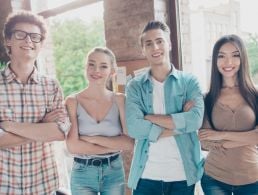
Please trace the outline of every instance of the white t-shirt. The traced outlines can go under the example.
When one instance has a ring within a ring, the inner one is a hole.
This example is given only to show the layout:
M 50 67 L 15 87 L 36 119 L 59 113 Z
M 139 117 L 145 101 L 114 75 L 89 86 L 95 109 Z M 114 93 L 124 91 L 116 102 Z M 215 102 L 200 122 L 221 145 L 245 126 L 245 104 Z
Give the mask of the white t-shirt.
M 142 177 L 143 178 L 155 180 L 161 180 L 166 182 L 187 180 L 186 179 L 185 173 L 181 157 L 175 138 L 172 136 L 170 137 L 159 138 L 157 142 L 151 142 L 149 148 L 148 159 L 146 163 Z M 152 78 L 153 84 L 153 104 L 154 114 L 166 114 L 165 108 L 164 87 L 164 82 L 160 82 Z

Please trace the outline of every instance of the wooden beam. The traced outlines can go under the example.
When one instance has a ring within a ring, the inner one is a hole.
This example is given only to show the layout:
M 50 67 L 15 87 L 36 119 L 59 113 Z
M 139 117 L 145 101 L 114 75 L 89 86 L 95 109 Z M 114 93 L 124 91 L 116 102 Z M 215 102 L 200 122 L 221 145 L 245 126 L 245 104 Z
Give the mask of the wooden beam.
M 182 63 L 181 48 L 181 44 L 180 25 L 179 20 L 180 22 L 179 13 L 179 4 L 178 6 L 179 1 L 177 0 L 169 0 L 169 22 L 168 22 L 170 27 L 171 33 L 172 51 L 172 62 L 176 68 L 182 70 Z
M 74 9 L 79 8 L 83 6 L 85 6 L 104 0 L 76 0 L 74 1 L 66 4 L 55 8 L 46 10 L 38 13 L 38 14 L 44 16 L 42 17 L 46 18 L 60 14 L 65 12 L 70 11 Z

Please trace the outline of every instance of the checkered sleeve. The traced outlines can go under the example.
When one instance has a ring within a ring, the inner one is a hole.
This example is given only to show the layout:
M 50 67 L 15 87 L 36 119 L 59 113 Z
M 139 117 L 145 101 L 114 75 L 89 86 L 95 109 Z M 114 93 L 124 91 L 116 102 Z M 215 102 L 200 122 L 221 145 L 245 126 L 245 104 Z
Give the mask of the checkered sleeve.
M 55 80 L 54 82 L 55 88 L 53 96 L 52 106 L 51 111 L 52 111 L 56 109 L 61 109 L 63 111 L 64 115 L 64 116 L 59 118 L 56 122 L 58 125 L 59 129 L 67 135 L 67 134 L 69 130 L 71 125 L 66 108 L 65 109 L 63 94 L 61 87 L 58 82 L 58 81 Z

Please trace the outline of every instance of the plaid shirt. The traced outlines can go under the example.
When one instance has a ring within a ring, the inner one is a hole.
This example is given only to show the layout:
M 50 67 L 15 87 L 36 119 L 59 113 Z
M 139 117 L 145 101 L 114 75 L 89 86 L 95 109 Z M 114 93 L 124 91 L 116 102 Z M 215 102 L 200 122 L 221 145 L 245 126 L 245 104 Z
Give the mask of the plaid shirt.
M 58 175 L 53 150 L 51 143 L 33 142 L 31 143 L 12 147 L 5 149 L 0 149 L 0 194 L 29 195 L 50 194 L 58 188 Z M 63 103 L 63 97 L 61 89 L 56 80 L 48 78 L 48 77 L 38 74 L 37 69 L 35 67 L 26 84 L 23 84 L 15 78 L 17 77 L 8 65 L 5 69 L 0 72 L 0 121 L 10 121 L 23 122 L 38 123 L 42 120 L 46 113 L 61 107 L 66 112 Z M 57 122 L 59 127 L 63 132 L 67 132 L 70 126 L 68 117 L 60 118 Z

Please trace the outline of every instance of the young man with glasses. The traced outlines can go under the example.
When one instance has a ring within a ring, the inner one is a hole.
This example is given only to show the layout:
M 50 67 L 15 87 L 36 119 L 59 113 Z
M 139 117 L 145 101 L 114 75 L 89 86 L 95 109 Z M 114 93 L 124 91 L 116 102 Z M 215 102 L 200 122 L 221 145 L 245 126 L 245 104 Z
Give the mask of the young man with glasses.
M 41 49 L 47 33 L 46 26 L 43 18 L 30 12 L 21 11 L 10 15 L 7 19 L 5 24 L 3 33 L 5 41 L 5 45 L 10 61 L 5 69 L 1 70 L 0 75 L 0 139 L 0 194 L 50 194 L 58 189 L 58 175 L 51 142 L 55 140 L 63 140 L 65 132 L 69 129 L 70 125 L 63 103 L 63 97 L 61 89 L 57 81 L 54 79 L 41 75 L 35 66 L 35 62 Z
M 145 74 L 138 76 L 131 80 L 127 86 L 126 95 L 126 120 L 129 135 L 136 139 L 135 149 L 128 182 L 128 186 L 133 189 L 133 195 L 194 195 L 195 182 L 199 181 L 203 173 L 203 160 L 200 154 L 200 145 L 198 140 L 197 131 L 201 126 L 203 117 L 204 105 L 200 88 L 197 79 L 191 75 L 178 71 L 170 62 L 169 53 L 171 49 L 170 32 L 169 28 L 165 23 L 158 21 L 150 21 L 144 28 L 140 36 L 142 51 L 150 66 L 150 70 Z

